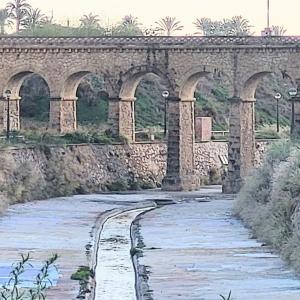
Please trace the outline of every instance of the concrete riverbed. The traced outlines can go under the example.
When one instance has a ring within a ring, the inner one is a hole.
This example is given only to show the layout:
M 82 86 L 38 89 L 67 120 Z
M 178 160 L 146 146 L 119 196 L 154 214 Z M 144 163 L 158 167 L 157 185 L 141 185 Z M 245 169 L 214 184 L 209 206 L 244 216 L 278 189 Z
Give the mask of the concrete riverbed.
M 38 201 L 10 206 L 6 213 L 0 217 L 0 285 L 5 284 L 8 280 L 12 264 L 20 260 L 20 254 L 31 253 L 33 269 L 29 269 L 22 277 L 22 288 L 31 287 L 35 276 L 44 261 L 54 253 L 60 255 L 57 262 L 58 272 L 53 269 L 49 276 L 54 286 L 47 291 L 47 300 L 68 300 L 77 299 L 79 291 L 79 282 L 70 279 L 71 275 L 76 272 L 79 266 L 87 266 L 91 261 L 92 252 L 95 248 L 93 244 L 98 237 L 94 236 L 99 233 L 96 226 L 101 227 L 110 216 L 129 210 L 154 204 L 144 200 L 150 196 L 145 194 L 115 195 L 111 194 L 93 195 L 84 195 Z M 131 232 L 127 229 L 129 237 Z
M 21 253 L 31 253 L 34 268 L 24 276 L 23 287 L 31 287 L 32 278 L 40 267 L 43 261 L 54 253 L 60 254 L 57 262 L 58 272 L 52 270 L 50 276 L 54 286 L 48 290 L 47 300 L 75 300 L 79 291 L 78 281 L 74 281 L 69 278 L 79 267 L 94 263 L 96 276 L 95 299 L 135 300 L 135 274 L 130 255 L 138 258 L 140 276 L 137 285 L 144 296 L 139 299 L 155 299 L 214 300 L 220 299 L 219 294 L 227 295 L 231 289 L 234 300 L 284 300 L 300 299 L 300 279 L 269 249 L 250 237 L 249 231 L 231 215 L 233 203 L 232 197 L 222 195 L 219 188 L 206 188 L 198 192 L 184 193 L 167 193 L 156 191 L 129 194 L 108 194 L 77 196 L 13 205 L 0 219 L 0 284 L 7 282 L 11 264 L 19 259 Z M 153 208 L 157 202 L 159 208 L 146 212 L 145 210 Z M 131 233 L 137 238 L 131 246 Z M 131 223 L 137 217 L 135 224 L 131 229 Z M 138 257 L 141 250 L 144 256 Z
M 210 193 L 206 190 L 207 194 L 188 195 L 176 204 L 161 207 L 143 215 L 138 222 L 140 226 L 139 233 L 143 248 L 143 255 L 139 260 L 141 277 L 148 278 L 144 284 L 141 299 L 147 299 L 162 300 L 166 299 L 179 300 L 214 300 L 221 299 L 220 293 L 227 297 L 231 289 L 233 299 L 238 300 L 293 300 L 300 299 L 300 279 L 283 262 L 278 256 L 254 239 L 250 239 L 250 232 L 237 220 L 232 215 L 233 199 L 229 196 L 225 196 L 218 193 Z

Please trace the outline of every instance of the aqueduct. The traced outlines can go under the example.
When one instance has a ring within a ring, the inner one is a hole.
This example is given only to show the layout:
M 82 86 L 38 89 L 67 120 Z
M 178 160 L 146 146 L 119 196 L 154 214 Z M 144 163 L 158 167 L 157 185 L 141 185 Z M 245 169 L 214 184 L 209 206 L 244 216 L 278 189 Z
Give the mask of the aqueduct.
M 25 78 L 33 73 L 41 76 L 48 84 L 51 98 L 50 107 L 50 127 L 61 132 L 76 130 L 76 90 L 82 78 L 89 73 L 103 75 L 106 91 L 109 96 L 109 120 L 113 131 L 127 138 L 129 142 L 134 142 L 134 114 L 135 90 L 143 76 L 148 73 L 153 73 L 160 77 L 168 88 L 168 143 L 167 174 L 163 182 L 164 189 L 171 190 L 195 189 L 199 184 L 198 179 L 194 174 L 194 94 L 197 83 L 202 77 L 212 73 L 222 78 L 230 95 L 231 104 L 228 161 L 228 174 L 225 188 L 227 192 L 235 192 L 239 190 L 242 180 L 253 166 L 254 160 L 254 113 L 255 91 L 260 79 L 265 75 L 271 73 L 278 73 L 290 78 L 291 84 L 298 88 L 299 93 L 294 99 L 294 132 L 295 136 L 300 136 L 300 37 L 87 37 L 83 38 L 71 37 L 43 37 L 0 37 L 0 54 L 1 60 L 0 71 L 0 93 L 4 95 L 7 89 L 11 90 L 9 118 L 12 129 L 18 130 L 20 126 L 19 116 L 20 88 Z M 1 104 L 0 123 L 5 130 L 7 101 L 3 96 Z

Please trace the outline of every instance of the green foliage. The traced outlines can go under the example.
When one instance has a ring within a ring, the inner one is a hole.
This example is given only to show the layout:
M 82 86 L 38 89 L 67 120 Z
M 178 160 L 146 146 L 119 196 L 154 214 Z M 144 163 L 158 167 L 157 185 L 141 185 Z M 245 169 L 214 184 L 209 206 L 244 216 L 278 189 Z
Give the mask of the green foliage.
M 138 130 L 146 128 L 156 126 L 160 126 L 162 129 L 164 125 L 164 100 L 161 95 L 161 91 L 166 89 L 163 83 L 161 83 L 158 77 L 153 75 L 149 74 L 141 81 L 137 89 L 136 93 L 135 112 L 136 126 Z
M 90 279 L 95 277 L 94 271 L 87 266 L 80 266 L 78 270 L 74 273 L 71 275 L 71 279 L 74 280 L 78 280 L 80 285 L 80 289 L 79 294 L 76 298 L 85 299 L 85 294 L 91 291 L 89 289 L 88 287 Z
M 230 19 L 218 20 L 214 21 L 208 18 L 202 18 L 198 19 L 193 23 L 198 30 L 200 30 L 200 33 L 205 36 L 244 36 L 253 35 L 250 31 L 253 26 L 251 26 L 249 20 L 245 19 L 241 16 L 234 16 Z
M 34 287 L 29 289 L 20 289 L 21 279 L 21 275 L 25 273 L 29 269 L 27 268 L 32 268 L 30 255 L 29 253 L 25 256 L 21 253 L 21 261 L 13 265 L 13 267 L 10 273 L 10 278 L 8 282 L 3 286 L 0 292 L 1 299 L 6 300 L 42 300 L 46 299 L 46 290 L 49 283 L 52 285 L 52 283 L 49 278 L 49 272 L 50 268 L 54 267 L 56 268 L 54 264 L 58 258 L 57 254 L 52 255 L 49 259 L 44 262 L 44 264 L 36 276 L 34 280 Z
M 175 18 L 177 17 L 173 17 L 167 16 L 161 19 L 158 21 L 154 23 L 157 25 L 157 30 L 161 32 L 163 34 L 161 35 L 171 36 L 174 32 L 179 31 L 180 31 L 185 27 L 180 24 L 182 23 Z
M 87 124 L 96 124 L 94 125 L 101 124 L 107 122 L 108 108 L 108 102 L 104 100 L 100 100 L 96 103 L 92 105 L 88 105 L 86 101 L 87 100 L 79 99 L 77 103 L 77 117 L 78 123 L 82 125 Z
M 99 132 L 100 131 L 80 130 L 82 131 L 77 131 L 72 133 L 68 133 L 62 136 L 63 139 L 69 144 L 91 143 L 100 144 L 112 144 L 112 143 L 117 141 L 118 140 L 112 137 L 108 134 Z
M 101 27 L 94 28 L 80 27 L 73 27 L 56 24 L 47 23 L 42 26 L 38 27 L 33 31 L 30 29 L 25 29 L 19 32 L 18 35 L 25 36 L 31 35 L 32 36 L 42 36 L 40 37 L 49 36 L 49 37 L 56 36 L 69 36 L 73 37 L 86 36 L 101 36 L 105 35 L 105 29 Z
M 269 150 L 261 167 L 250 177 L 246 179 L 245 183 L 238 196 L 235 208 L 237 213 L 252 229 L 254 233 L 259 239 L 264 241 L 280 251 L 284 257 L 289 261 L 296 270 L 300 271 L 300 260 L 298 255 L 300 247 L 300 214 L 298 213 L 300 206 L 300 152 L 298 146 L 294 145 L 289 142 L 280 141 L 272 145 Z
M 94 272 L 87 266 L 80 266 L 76 272 L 71 275 L 71 279 L 73 280 L 77 280 L 81 281 L 83 280 L 88 281 L 89 279 L 94 277 Z
M 4 9 L 0 9 L 0 34 L 3 35 L 5 34 L 5 28 L 7 27 L 11 27 L 13 24 L 13 22 L 9 19 L 10 15 L 7 9 L 5 7 Z

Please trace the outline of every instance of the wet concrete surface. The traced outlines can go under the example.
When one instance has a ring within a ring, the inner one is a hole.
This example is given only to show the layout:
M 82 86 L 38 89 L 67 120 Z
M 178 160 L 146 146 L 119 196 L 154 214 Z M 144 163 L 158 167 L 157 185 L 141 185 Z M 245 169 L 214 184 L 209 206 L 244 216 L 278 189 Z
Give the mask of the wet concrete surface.
M 40 268 L 43 261 L 50 257 L 54 253 L 58 254 L 59 258 L 56 264 L 59 270 L 58 274 L 54 269 L 50 275 L 54 285 L 47 293 L 47 299 L 52 300 L 67 300 L 76 299 L 79 289 L 78 281 L 71 280 L 70 277 L 81 265 L 88 265 L 88 261 L 86 253 L 86 245 L 91 245 L 95 237 L 91 236 L 95 225 L 99 219 L 103 214 L 111 211 L 132 208 L 145 199 L 150 197 L 146 194 L 103 194 L 99 195 L 84 195 L 31 202 L 23 204 L 12 205 L 3 216 L 0 217 L 0 284 L 8 282 L 8 273 L 12 264 L 20 259 L 20 254 L 24 254 L 31 253 L 33 269 L 28 271 L 24 274 L 22 286 L 27 287 L 32 285 L 32 278 Z
M 231 215 L 233 202 L 231 197 L 221 195 L 207 189 L 202 193 L 185 195 L 186 201 L 172 205 L 165 206 L 147 213 L 139 220 L 140 228 L 140 237 L 144 243 L 143 256 L 139 258 L 139 264 L 145 268 L 140 267 L 141 272 L 149 277 L 143 299 L 163 300 L 167 299 L 202 300 L 215 300 L 220 299 L 220 294 L 227 296 L 231 289 L 234 300 L 289 300 L 300 299 L 300 278 L 295 275 L 277 255 L 273 253 L 259 242 L 251 238 L 250 232 L 237 220 Z
M 128 211 L 109 218 L 105 223 L 101 232 L 101 236 L 99 243 L 96 271 L 95 269 L 96 285 L 95 300 L 132 300 L 136 299 L 135 280 L 135 272 L 130 252 L 132 247 L 131 234 L 131 224 L 138 215 L 148 210 L 150 208 L 143 208 L 139 209 Z

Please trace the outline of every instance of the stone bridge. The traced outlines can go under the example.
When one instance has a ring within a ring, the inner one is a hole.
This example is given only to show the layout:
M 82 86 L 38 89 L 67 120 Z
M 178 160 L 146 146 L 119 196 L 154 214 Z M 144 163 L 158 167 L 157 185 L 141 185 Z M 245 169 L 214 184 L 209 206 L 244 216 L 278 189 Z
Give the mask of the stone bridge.
M 18 130 L 20 126 L 19 116 L 20 88 L 25 78 L 32 74 L 38 74 L 47 82 L 50 92 L 50 127 L 61 132 L 76 131 L 76 90 L 83 77 L 91 73 L 101 75 L 104 79 L 106 91 L 109 97 L 109 120 L 113 130 L 121 136 L 126 137 L 129 142 L 134 142 L 134 108 L 136 88 L 143 76 L 148 73 L 154 73 L 162 79 L 167 87 L 170 95 L 167 99 L 168 127 L 168 147 L 167 174 L 163 182 L 164 188 L 170 190 L 192 189 L 198 186 L 199 182 L 194 173 L 194 94 L 197 83 L 201 78 L 210 74 L 221 80 L 229 92 L 231 100 L 228 174 L 225 186 L 226 192 L 235 192 L 239 190 L 242 181 L 254 164 L 254 108 L 256 87 L 263 76 L 272 73 L 279 73 L 285 78 L 289 78 L 291 85 L 300 89 L 300 37 L 81 37 L 10 37 L 0 38 L 0 95 L 7 90 L 11 91 L 9 116 L 12 129 Z M 300 131 L 300 93 L 294 99 L 294 130 L 296 136 Z M 0 122 L 5 130 L 8 100 L 3 97 L 0 114 Z

